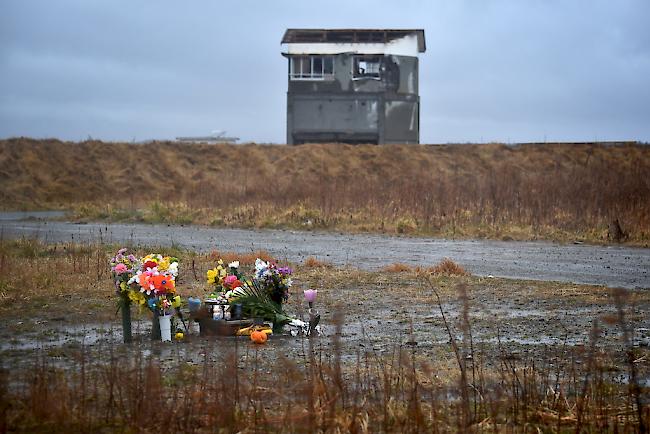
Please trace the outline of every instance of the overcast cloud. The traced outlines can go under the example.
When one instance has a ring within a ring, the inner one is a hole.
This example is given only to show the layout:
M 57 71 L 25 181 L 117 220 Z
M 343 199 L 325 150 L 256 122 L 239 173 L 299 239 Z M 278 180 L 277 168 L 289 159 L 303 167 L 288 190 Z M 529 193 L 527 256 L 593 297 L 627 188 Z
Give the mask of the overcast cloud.
M 106 140 L 172 139 L 180 135 L 203 135 L 222 129 L 247 141 L 285 143 L 287 60 L 281 56 L 280 40 L 286 28 L 425 28 L 427 51 L 420 57 L 421 141 L 425 143 L 496 141 L 512 142 L 529 141 L 650 140 L 650 2 L 646 0 L 572 0 L 358 1 L 301 2 L 285 1 L 179 1 L 3 0 L 0 6 L 0 137 L 25 136 L 83 140 L 90 137 Z

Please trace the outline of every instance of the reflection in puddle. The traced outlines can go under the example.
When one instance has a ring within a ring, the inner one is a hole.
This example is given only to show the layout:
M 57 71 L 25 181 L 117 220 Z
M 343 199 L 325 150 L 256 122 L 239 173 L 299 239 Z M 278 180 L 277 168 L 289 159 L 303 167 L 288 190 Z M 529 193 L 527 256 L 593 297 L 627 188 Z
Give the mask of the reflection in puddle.
M 49 328 L 41 330 L 35 334 L 27 335 L 0 342 L 0 350 L 25 350 L 44 349 L 69 345 L 82 345 L 89 346 L 98 344 L 99 342 L 114 343 L 122 343 L 122 328 L 112 323 L 88 323 L 90 324 L 72 325 L 53 325 Z M 134 335 L 150 333 L 151 321 L 134 321 L 132 325 Z M 48 323 L 42 326 L 51 325 Z

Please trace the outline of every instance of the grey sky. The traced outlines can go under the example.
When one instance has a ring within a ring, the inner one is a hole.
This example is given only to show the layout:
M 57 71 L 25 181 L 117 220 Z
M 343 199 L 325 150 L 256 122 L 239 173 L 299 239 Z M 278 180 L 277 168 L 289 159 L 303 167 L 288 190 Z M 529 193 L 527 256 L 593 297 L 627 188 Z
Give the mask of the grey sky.
M 650 0 L 530 0 L 350 1 L 308 2 L 286 1 L 181 1 L 3 0 L 0 4 L 0 138 L 12 136 L 52 137 L 81 141 L 89 136 L 105 140 L 169 139 L 181 135 L 203 135 L 219 128 L 250 142 L 285 142 L 286 59 L 280 55 L 282 33 L 288 27 L 349 28 L 425 28 L 427 51 L 420 57 L 421 141 L 425 143 L 480 141 L 514 141 L 650 140 Z

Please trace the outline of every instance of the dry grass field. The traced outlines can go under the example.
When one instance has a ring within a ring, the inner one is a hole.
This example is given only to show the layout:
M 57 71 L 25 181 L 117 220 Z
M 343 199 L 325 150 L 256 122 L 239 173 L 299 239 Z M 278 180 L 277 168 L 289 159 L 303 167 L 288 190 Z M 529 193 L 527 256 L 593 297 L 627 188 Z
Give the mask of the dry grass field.
M 611 238 L 646 246 L 650 237 L 650 146 L 631 144 L 610 147 L 600 144 L 558 144 L 507 146 L 498 144 L 429 146 L 311 145 L 292 146 L 182 144 L 166 142 L 143 144 L 88 142 L 77 143 L 19 138 L 0 141 L 0 204 L 5 209 L 73 209 L 77 219 L 208 224 L 214 226 L 319 229 L 392 233 L 463 238 L 583 240 L 593 242 L 607 241 L 609 225 L 617 218 L 625 233 Z
M 508 146 L 502 145 L 392 146 L 312 145 L 294 147 L 254 145 L 212 145 L 165 143 L 137 144 L 92 142 L 68 143 L 52 140 L 9 139 L 0 142 L 0 200 L 4 209 L 73 208 L 77 219 L 121 220 L 244 227 L 280 227 L 397 233 L 451 237 L 483 237 L 499 239 L 537 239 L 607 241 L 609 225 L 617 218 L 631 243 L 646 244 L 650 234 L 650 147 L 641 145 L 557 144 Z

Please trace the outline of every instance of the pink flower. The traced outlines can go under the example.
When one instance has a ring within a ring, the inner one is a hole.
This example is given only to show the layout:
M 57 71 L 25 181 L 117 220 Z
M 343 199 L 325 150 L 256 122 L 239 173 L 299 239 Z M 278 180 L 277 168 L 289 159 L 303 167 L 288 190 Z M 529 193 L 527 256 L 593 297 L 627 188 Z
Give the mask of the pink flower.
M 238 278 L 234 275 L 229 275 L 225 277 L 224 281 L 224 285 L 228 287 L 232 287 L 231 286 L 237 279 Z
M 126 264 L 120 263 L 114 267 L 114 272 L 119 275 L 120 274 L 122 274 L 128 271 Z
M 304 295 L 305 299 L 308 303 L 312 303 L 315 301 L 317 294 L 317 290 L 311 289 L 307 289 L 309 290 L 304 290 Z

